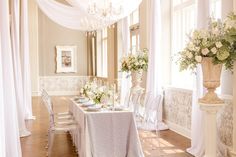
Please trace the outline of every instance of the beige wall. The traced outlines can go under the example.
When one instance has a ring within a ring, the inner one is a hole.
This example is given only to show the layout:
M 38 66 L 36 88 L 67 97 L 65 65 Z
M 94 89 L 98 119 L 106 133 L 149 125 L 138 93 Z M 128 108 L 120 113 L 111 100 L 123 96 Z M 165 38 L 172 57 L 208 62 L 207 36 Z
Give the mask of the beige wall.
M 39 30 L 38 28 L 39 34 L 39 75 L 42 76 L 68 75 L 87 75 L 87 40 L 84 32 L 68 29 L 57 24 L 52 21 L 45 15 L 39 10 L 38 14 L 39 22 Z M 77 47 L 77 73 L 58 74 L 54 71 L 56 71 L 56 48 L 54 48 L 58 45 L 62 46 L 69 45 L 76 45 Z
M 29 40 L 30 44 L 29 45 L 30 59 L 31 77 L 31 83 L 32 91 L 33 95 L 37 95 L 37 93 L 39 89 L 39 65 L 38 46 L 38 8 L 36 2 L 37 1 L 31 0 L 28 1 L 28 5 L 29 11 L 28 9 L 29 17 Z
M 140 5 L 139 10 L 140 22 L 139 26 L 140 24 L 140 46 L 141 50 L 143 48 L 149 48 L 149 12 L 148 12 L 150 7 L 149 4 L 149 0 L 143 0 Z

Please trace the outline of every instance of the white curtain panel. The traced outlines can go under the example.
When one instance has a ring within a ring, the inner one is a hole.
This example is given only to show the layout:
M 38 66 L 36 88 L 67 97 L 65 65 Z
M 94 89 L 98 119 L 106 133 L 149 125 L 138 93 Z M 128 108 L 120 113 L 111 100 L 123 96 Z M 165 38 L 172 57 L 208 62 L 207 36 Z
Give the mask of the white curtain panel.
M 5 129 L 2 128 L 5 128 L 5 121 L 4 106 L 5 108 L 4 104 L 3 95 L 4 97 L 3 92 L 4 92 L 3 87 L 3 77 L 2 68 L 2 64 L 0 64 L 0 129 L 1 127 L 0 132 L 0 155 L 1 157 L 5 157 L 6 155 L 6 151 L 5 142 L 6 144 L 5 139 L 6 141 L 5 135 L 6 137 Z M 1 42 L 1 38 L 0 39 L 0 62 L 2 59 L 2 55 Z M 1 15 L 3 13 L 1 12 L 0 12 Z M 0 35 L 1 37 L 1 32 L 0 31 Z M 0 22 L 2 22 L 1 20 Z
M 121 27 L 122 44 L 122 49 L 123 53 L 122 56 L 127 56 L 129 52 L 130 48 L 130 38 L 129 33 L 130 35 L 129 30 L 129 21 L 127 17 L 123 19 L 122 18 L 121 25 L 122 29 Z M 125 104 L 125 100 L 127 93 L 128 95 L 129 90 L 131 87 L 131 77 L 127 77 L 129 74 L 126 72 L 122 72 L 121 85 L 121 104 L 128 105 L 126 104 Z
M 34 117 L 32 114 L 32 102 L 31 87 L 30 68 L 30 63 L 29 44 L 29 37 L 28 18 L 28 1 L 26 0 L 19 0 L 20 4 L 20 47 L 21 62 L 23 86 L 24 105 L 25 115 L 25 119 L 34 119 Z
M 42 12 L 46 15 L 53 21 L 58 24 L 63 26 L 67 28 L 79 30 L 85 30 L 83 31 L 90 30 L 94 30 L 94 27 L 98 27 L 99 21 L 98 21 L 95 19 L 86 15 L 85 13 L 77 11 L 80 10 L 77 8 L 62 4 L 62 3 L 57 2 L 54 0 L 37 0 L 37 3 Z
M 24 103 L 24 97 L 22 75 L 21 63 L 20 52 L 20 38 L 19 40 L 20 32 L 20 21 L 19 23 L 20 15 L 20 4 L 19 0 L 13 0 L 10 7 L 11 9 L 11 36 L 12 52 L 12 56 L 14 72 L 14 80 L 16 100 L 17 103 L 18 119 L 20 134 L 21 138 L 22 137 L 30 135 L 30 133 L 26 128 L 25 123 L 25 119 L 26 111 Z
M 203 78 L 200 64 L 197 68 L 197 73 L 195 78 L 194 81 L 193 93 L 192 98 L 192 112 L 191 131 L 191 147 L 187 149 L 187 152 L 197 157 L 203 157 L 204 155 L 205 148 L 204 141 L 204 127 L 203 129 L 204 124 L 203 113 L 200 109 L 200 107 L 198 103 L 198 98 L 202 97 L 204 92 L 203 83 Z M 207 28 L 208 23 L 209 19 L 209 12 L 210 7 L 209 4 L 209 0 L 198 0 L 197 3 L 197 28 L 201 29 L 203 28 Z
M 147 84 L 146 88 L 147 92 L 151 92 L 155 98 L 158 95 L 162 95 L 162 54 L 161 49 L 162 51 L 161 44 L 161 8 L 160 10 L 161 1 L 159 0 L 151 0 L 149 1 L 150 5 L 150 17 L 150 32 L 150 38 L 149 55 L 148 59 L 149 61 L 147 75 Z M 164 130 L 169 128 L 162 122 L 162 105 L 163 104 L 159 105 L 158 113 L 158 130 Z M 153 105 L 158 105 L 158 104 L 153 103 L 155 104 Z
M 0 154 L 4 156 L 0 157 L 21 157 L 21 149 L 19 137 L 19 131 L 17 117 L 17 113 L 16 100 L 14 84 L 13 66 L 12 59 L 10 34 L 9 17 L 9 1 L 3 0 L 5 1 L 0 1 L 0 40 L 1 44 L 0 55 L 0 62 L 1 66 L 0 75 L 0 96 L 1 110 L 0 112 L 3 112 L 0 117 L 1 119 L 0 139 L 4 139 L 0 141 L 0 146 L 3 151 Z

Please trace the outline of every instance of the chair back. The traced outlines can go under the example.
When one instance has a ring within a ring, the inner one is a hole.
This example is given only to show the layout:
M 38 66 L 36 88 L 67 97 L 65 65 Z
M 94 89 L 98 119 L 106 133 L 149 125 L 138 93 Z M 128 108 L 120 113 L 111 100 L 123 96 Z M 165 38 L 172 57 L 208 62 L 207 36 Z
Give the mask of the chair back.
M 49 113 L 50 127 L 51 128 L 55 126 L 53 107 L 50 96 L 48 94 L 46 91 L 46 90 L 43 89 L 41 94 L 42 100 L 47 109 L 48 113 Z
M 153 100 L 153 94 L 150 92 L 144 92 L 146 93 L 142 93 L 139 99 L 139 102 L 140 106 L 146 107 L 147 105 L 147 104 L 151 103 L 149 102 Z
M 163 96 L 161 95 L 159 95 L 155 97 L 151 96 L 150 95 L 150 100 L 148 102 L 145 107 L 144 119 L 145 123 L 149 124 L 150 125 L 154 125 L 152 126 L 157 127 L 158 120 L 158 116 L 160 105 L 162 105 L 163 100 Z
M 50 97 L 46 91 L 46 90 L 43 89 L 41 95 L 42 101 L 45 106 L 50 114 L 50 111 L 51 113 L 52 107 L 51 98 Z
M 135 115 L 140 113 L 138 113 L 139 111 L 139 106 L 140 106 L 139 102 L 141 94 L 140 92 L 137 93 L 131 92 L 129 99 L 128 107 L 132 110 L 134 111 Z

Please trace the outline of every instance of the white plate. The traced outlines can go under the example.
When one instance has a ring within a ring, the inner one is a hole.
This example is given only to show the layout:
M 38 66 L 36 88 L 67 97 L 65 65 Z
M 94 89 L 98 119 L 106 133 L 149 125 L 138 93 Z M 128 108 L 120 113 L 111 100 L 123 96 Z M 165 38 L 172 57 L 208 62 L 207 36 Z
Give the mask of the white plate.
M 91 106 L 87 108 L 87 111 L 98 111 L 102 108 L 99 106 Z
M 117 111 L 123 111 L 124 109 L 124 107 L 114 107 L 114 110 Z
M 74 97 L 72 98 L 74 101 L 78 101 L 80 99 L 78 97 Z
M 82 105 L 80 106 L 85 107 L 94 106 L 96 104 L 93 102 L 90 101 L 82 103 Z
M 76 102 L 79 103 L 85 103 L 89 101 L 89 98 L 81 98 L 83 99 L 79 98 Z

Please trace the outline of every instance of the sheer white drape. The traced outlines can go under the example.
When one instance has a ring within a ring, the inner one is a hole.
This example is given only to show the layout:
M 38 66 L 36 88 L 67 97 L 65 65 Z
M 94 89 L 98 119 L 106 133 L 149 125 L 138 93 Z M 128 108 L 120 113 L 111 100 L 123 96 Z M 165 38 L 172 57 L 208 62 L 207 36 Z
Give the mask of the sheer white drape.
M 121 1 L 124 5 L 123 6 L 123 12 L 119 17 L 118 15 L 113 17 L 109 18 L 109 20 L 102 19 L 96 16 L 96 14 L 94 15 L 90 15 L 87 10 L 88 8 L 88 3 L 91 1 L 86 0 L 80 1 L 82 0 L 66 0 L 71 6 L 63 4 L 54 0 L 37 0 L 37 3 L 39 7 L 50 19 L 58 24 L 68 28 L 73 29 L 85 31 L 101 30 L 103 28 L 107 27 L 107 26 L 112 24 L 124 17 L 128 15 L 137 8 L 141 2 L 141 0 L 137 0 Z M 99 1 L 97 2 L 100 6 L 104 3 L 99 3 Z
M 53 21 L 58 24 L 71 29 L 84 30 L 84 31 L 88 30 L 92 30 L 99 24 L 97 20 L 93 18 L 86 15 L 85 13 L 81 12 L 78 11 L 78 8 L 73 7 L 65 5 L 54 0 L 37 0 L 37 3 L 39 7 L 45 15 L 46 15 Z
M 11 36 L 12 52 L 12 56 L 14 72 L 14 80 L 16 100 L 17 104 L 18 118 L 20 134 L 21 138 L 22 137 L 30 135 L 30 133 L 31 132 L 27 131 L 25 124 L 25 118 L 26 112 L 25 112 L 27 108 L 24 103 L 24 98 L 22 74 L 21 62 L 20 53 L 20 19 L 20 4 L 19 0 L 13 0 L 10 7 L 11 9 Z M 29 82 L 26 83 L 29 84 Z M 32 103 L 30 102 L 29 102 L 30 104 Z
M 29 39 L 28 12 L 28 1 L 26 0 L 20 0 L 20 24 L 20 46 L 21 64 L 22 71 L 23 89 L 24 102 L 25 118 L 28 119 L 34 119 L 34 117 L 32 114 L 32 102 L 31 87 L 30 68 L 30 64 L 29 45 Z
M 155 98 L 158 95 L 162 95 L 162 63 L 161 42 L 161 8 L 160 10 L 161 1 L 159 0 L 151 0 L 149 1 L 150 5 L 150 17 L 150 37 L 149 56 L 148 58 L 149 62 L 147 76 L 147 84 L 146 88 L 147 92 L 151 92 Z M 163 104 L 159 105 L 158 113 L 158 129 L 160 130 L 164 130 L 169 128 L 162 122 L 162 105 Z M 153 103 L 155 104 L 153 105 L 158 105 L 158 104 Z
M 129 21 L 127 17 L 122 20 L 121 28 L 122 27 L 121 29 L 122 33 L 121 31 L 122 41 L 122 49 L 123 53 L 122 56 L 127 56 L 129 52 L 130 48 L 130 38 L 129 34 L 130 36 L 129 29 Z M 121 85 L 121 104 L 124 104 L 125 103 L 125 99 L 127 94 L 128 93 L 131 86 L 131 77 L 127 77 L 128 73 L 124 72 L 122 72 Z
M 2 87 L 0 89 L 0 102 L 1 108 L 3 112 L 0 117 L 1 122 L 0 137 L 2 139 L 0 142 L 1 150 L 4 152 L 0 152 L 1 157 L 21 157 L 21 149 L 19 137 L 19 131 L 17 117 L 17 113 L 16 100 L 14 84 L 13 66 L 12 60 L 10 31 L 9 20 L 9 1 L 0 1 L 0 40 L 1 44 L 0 55 L 0 62 L 1 66 L 0 75 L 0 83 Z
M 6 156 L 5 137 L 5 129 L 2 128 L 5 128 L 5 118 L 4 109 L 3 92 L 4 92 L 3 89 L 3 77 L 2 68 L 2 64 L 0 64 L 0 129 L 1 127 L 0 132 L 0 155 L 1 157 L 5 157 Z M 2 56 L 1 42 L 1 38 L 0 39 L 0 62 L 2 59 L 1 54 Z M 1 36 L 1 32 L 0 31 L 0 36 Z M 2 21 L 2 20 L 0 21 L 1 23 Z M 0 14 L 2 13 L 1 11 Z
M 197 73 L 194 82 L 194 88 L 192 98 L 192 118 L 191 125 L 192 123 L 191 130 L 191 147 L 187 149 L 187 152 L 197 157 L 202 157 L 204 154 L 204 135 L 203 124 L 204 124 L 202 111 L 200 109 L 198 102 L 198 98 L 202 97 L 203 95 L 204 90 L 202 82 L 203 82 L 201 67 L 200 64 L 197 68 Z M 201 29 L 207 27 L 209 19 L 209 8 L 210 10 L 209 4 L 209 0 L 198 0 L 197 3 L 197 28 Z

